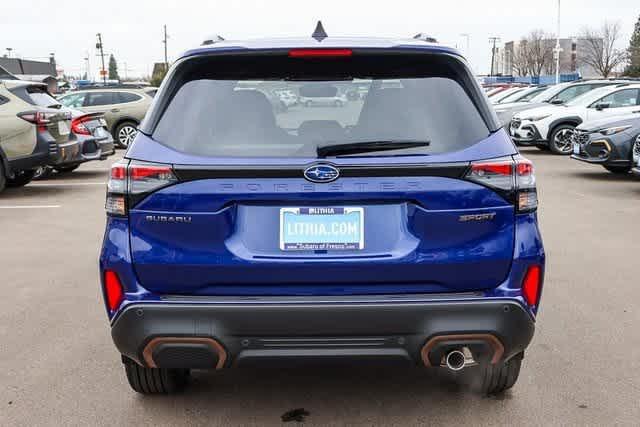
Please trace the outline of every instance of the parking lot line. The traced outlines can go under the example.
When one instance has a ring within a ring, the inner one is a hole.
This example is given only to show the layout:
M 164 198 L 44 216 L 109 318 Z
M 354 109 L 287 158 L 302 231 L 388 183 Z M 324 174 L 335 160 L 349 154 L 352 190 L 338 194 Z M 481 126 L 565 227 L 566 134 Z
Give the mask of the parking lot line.
M 60 205 L 8 205 L 4 206 L 0 205 L 0 209 L 42 209 L 59 208 L 62 206 Z
M 65 186 L 91 186 L 98 185 L 102 186 L 108 184 L 105 182 L 79 182 L 75 183 L 71 182 L 52 182 L 50 183 L 30 183 L 28 187 L 34 187 Z

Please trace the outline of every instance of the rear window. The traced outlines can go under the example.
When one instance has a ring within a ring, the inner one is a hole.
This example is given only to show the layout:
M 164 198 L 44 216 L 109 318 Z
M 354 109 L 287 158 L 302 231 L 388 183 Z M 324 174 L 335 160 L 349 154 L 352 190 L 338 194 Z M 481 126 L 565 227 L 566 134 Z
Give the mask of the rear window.
M 35 86 L 22 86 L 12 89 L 11 92 L 13 93 L 24 101 L 30 104 L 43 107 L 47 107 L 58 106 L 60 103 L 47 92 L 46 88 L 34 85 Z
M 88 92 L 83 106 L 99 106 L 110 105 L 118 103 L 118 98 L 117 93 L 113 92 Z
M 125 103 L 134 102 L 139 100 L 143 98 L 140 95 L 128 92 L 119 92 L 118 95 L 118 103 Z
M 183 153 L 220 157 L 316 157 L 318 147 L 376 141 L 405 142 L 428 142 L 429 145 L 382 152 L 375 151 L 350 155 L 429 155 L 464 149 L 487 137 L 493 124 L 473 77 L 461 62 L 447 55 L 397 55 L 384 57 L 367 55 L 336 59 L 304 59 L 273 56 L 266 57 L 246 56 L 190 59 L 180 66 L 159 100 L 150 115 L 155 124 L 151 130 L 146 122 L 142 128 L 157 141 Z

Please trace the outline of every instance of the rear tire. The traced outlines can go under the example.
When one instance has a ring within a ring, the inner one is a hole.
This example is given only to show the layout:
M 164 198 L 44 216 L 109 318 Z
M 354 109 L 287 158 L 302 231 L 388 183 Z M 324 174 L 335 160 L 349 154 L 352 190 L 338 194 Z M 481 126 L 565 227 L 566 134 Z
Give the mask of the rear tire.
M 493 395 L 500 394 L 514 386 L 519 376 L 523 355 L 519 354 L 508 361 L 504 363 L 500 362 L 494 365 L 489 363 L 481 365 L 479 373 L 481 377 L 480 389 L 481 393 L 488 395 Z
M 48 166 L 41 166 L 34 170 L 34 175 L 33 179 L 38 180 L 42 179 L 46 179 L 50 177 L 52 173 L 52 168 Z
M 188 381 L 189 373 L 189 369 L 145 368 L 129 360 L 124 363 L 127 379 L 132 389 L 137 392 L 143 394 L 167 394 L 177 392 L 183 389 Z
M 24 170 L 16 173 L 13 178 L 6 179 L 6 187 L 15 188 L 24 186 L 33 180 L 36 172 L 35 170 Z
M 6 180 L 5 171 L 2 163 L 2 159 L 0 159 L 0 194 L 5 188 L 6 184 Z
M 137 134 L 137 124 L 132 121 L 126 121 L 121 123 L 115 128 L 114 135 L 115 142 L 118 147 L 127 149 L 131 143 L 134 139 Z
M 69 173 L 75 170 L 80 166 L 78 165 L 73 165 L 75 166 L 57 167 L 54 169 L 59 173 Z

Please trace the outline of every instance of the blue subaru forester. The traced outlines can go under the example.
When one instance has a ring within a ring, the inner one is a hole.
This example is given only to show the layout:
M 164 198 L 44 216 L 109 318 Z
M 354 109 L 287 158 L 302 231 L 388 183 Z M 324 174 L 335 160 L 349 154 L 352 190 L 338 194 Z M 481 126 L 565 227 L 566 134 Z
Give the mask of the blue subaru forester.
M 101 281 L 113 339 L 121 355 L 131 387 L 139 393 L 167 393 L 184 386 L 192 369 L 223 369 L 260 364 L 327 361 L 392 362 L 476 372 L 483 393 L 500 393 L 516 383 L 525 349 L 531 341 L 543 283 L 545 255 L 536 217 L 537 199 L 533 168 L 506 135 L 464 59 L 457 51 L 422 39 L 335 38 L 318 37 L 237 42 L 215 40 L 183 54 L 171 68 L 124 159 L 111 168 L 106 205 L 108 217 L 100 261 Z

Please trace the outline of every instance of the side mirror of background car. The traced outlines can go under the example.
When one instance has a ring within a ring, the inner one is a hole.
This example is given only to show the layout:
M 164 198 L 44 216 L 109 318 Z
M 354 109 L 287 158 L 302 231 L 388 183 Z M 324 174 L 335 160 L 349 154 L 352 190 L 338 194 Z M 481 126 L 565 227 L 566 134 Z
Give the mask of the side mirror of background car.
M 595 107 L 597 111 L 601 111 L 610 107 L 610 104 L 608 103 L 597 103 L 595 106 Z
M 564 101 L 560 99 L 555 99 L 550 102 L 550 103 L 554 105 L 559 105 L 564 104 Z

